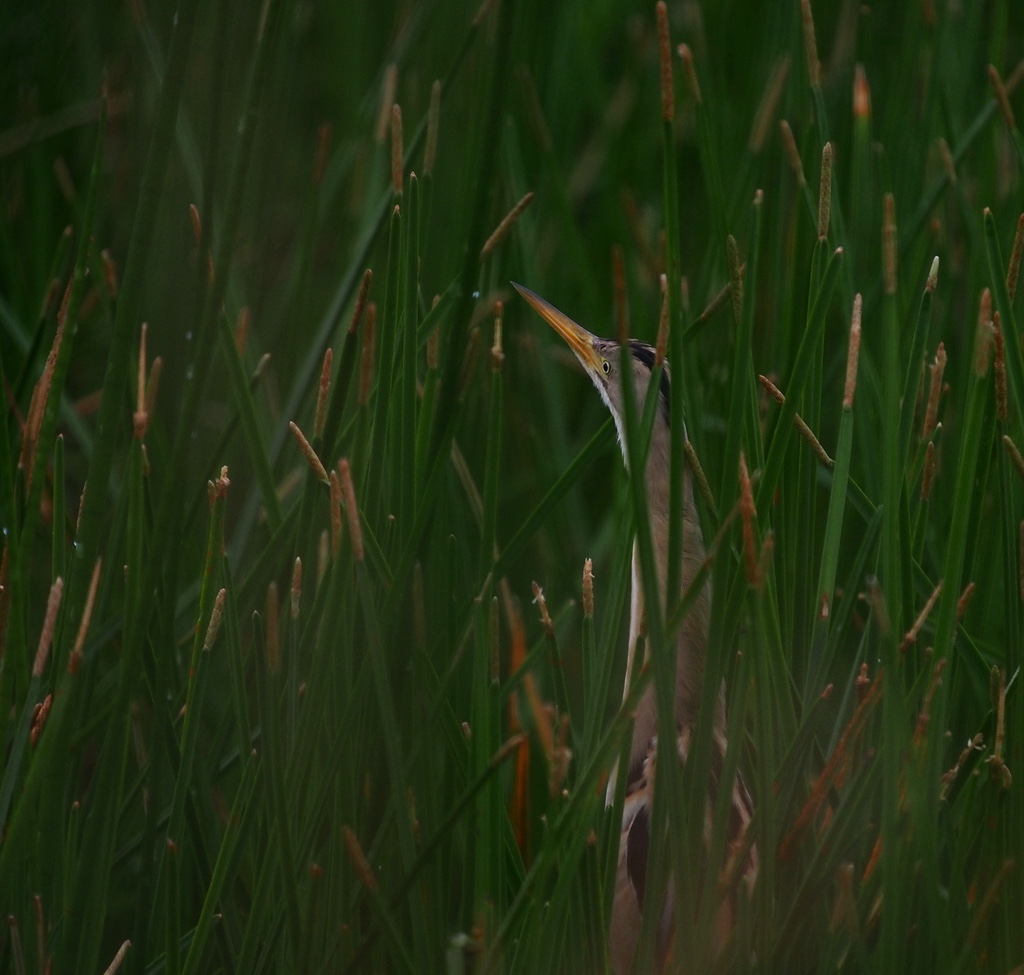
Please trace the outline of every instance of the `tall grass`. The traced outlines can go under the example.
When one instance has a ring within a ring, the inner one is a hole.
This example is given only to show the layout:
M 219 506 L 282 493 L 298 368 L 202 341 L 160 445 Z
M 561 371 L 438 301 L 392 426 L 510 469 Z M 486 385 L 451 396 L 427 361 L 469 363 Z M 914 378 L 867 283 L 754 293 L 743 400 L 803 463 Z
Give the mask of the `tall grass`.
M 620 823 L 602 795 L 644 686 L 671 687 L 671 638 L 691 603 L 685 598 L 648 619 L 653 659 L 620 707 L 632 534 L 646 531 L 643 491 L 626 476 L 604 407 L 553 336 L 515 299 L 508 280 L 524 281 L 595 332 L 654 338 L 665 301 L 677 421 L 686 419 L 713 589 L 707 699 L 686 767 L 660 766 L 649 896 L 674 877 L 678 908 L 674 963 L 687 970 L 1009 972 L 1024 964 L 1024 813 L 1019 782 L 1024 715 L 1019 686 L 1024 533 L 1024 374 L 1015 293 L 1022 248 L 1024 19 L 1015 4 L 669 5 L 661 44 L 654 6 L 512 3 L 321 7 L 267 0 L 260 9 L 188 1 L 122 10 L 4 9 L 6 129 L 0 133 L 0 372 L 6 404 L 0 429 L 0 693 L 6 709 L 0 765 L 0 908 L 9 917 L 0 962 L 9 971 L 603 972 Z M 760 877 L 750 892 L 728 866 L 728 789 L 720 789 L 708 851 L 702 849 L 713 696 L 728 684 L 730 749 L 722 776 L 742 773 L 753 794 Z M 740 910 L 727 951 L 710 959 L 717 900 L 736 886 Z M 629 450 L 640 451 L 647 414 L 628 417 Z M 681 421 L 673 476 L 682 476 Z

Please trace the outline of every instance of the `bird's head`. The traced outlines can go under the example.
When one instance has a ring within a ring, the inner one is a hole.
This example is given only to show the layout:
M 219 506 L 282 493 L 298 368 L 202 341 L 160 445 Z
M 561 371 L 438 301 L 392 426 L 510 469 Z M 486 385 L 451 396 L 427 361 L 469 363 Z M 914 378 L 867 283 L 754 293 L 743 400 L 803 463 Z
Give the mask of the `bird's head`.
M 578 324 L 548 302 L 530 290 L 513 282 L 513 286 L 531 306 L 567 343 L 600 393 L 614 418 L 621 443 L 625 444 L 621 374 L 621 344 L 614 340 L 600 338 Z M 650 345 L 635 341 L 629 341 L 630 361 L 633 369 L 632 386 L 640 404 L 646 394 L 655 362 L 655 350 Z M 662 374 L 659 392 L 659 418 L 667 427 L 670 414 L 670 382 L 667 365 Z

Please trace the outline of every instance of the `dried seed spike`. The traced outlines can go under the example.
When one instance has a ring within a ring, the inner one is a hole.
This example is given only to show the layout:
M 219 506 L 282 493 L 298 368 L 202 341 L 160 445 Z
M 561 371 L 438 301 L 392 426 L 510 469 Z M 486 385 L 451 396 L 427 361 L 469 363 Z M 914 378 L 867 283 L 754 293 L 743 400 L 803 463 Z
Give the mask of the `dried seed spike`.
M 778 59 L 758 104 L 748 141 L 748 149 L 756 155 L 760 152 L 768 138 L 771 126 L 785 87 L 791 63 L 791 57 L 787 52 Z
M 832 467 L 834 462 L 824 449 L 820 442 L 799 414 L 794 414 L 794 425 L 803 438 L 807 441 L 821 462 L 827 467 Z M 759 375 L 758 380 L 770 395 L 782 406 L 785 402 L 785 396 L 765 375 Z
M 502 332 L 503 304 L 500 300 L 495 302 L 494 313 L 494 321 L 493 342 L 491 350 L 492 368 L 496 370 L 500 370 L 503 363 L 504 357 L 502 342 Z
M 666 358 L 670 324 L 669 315 L 667 277 L 663 273 L 660 277 L 661 295 L 662 299 L 659 320 L 659 324 L 656 341 L 654 367 L 656 368 L 662 365 Z
M 301 430 L 294 421 L 289 421 L 289 429 L 297 443 L 313 473 L 322 484 L 329 484 L 328 477 L 321 461 Z
M 342 497 L 345 508 L 354 557 L 357 562 L 362 562 L 364 558 L 364 551 L 361 527 L 349 462 L 347 458 L 342 458 L 339 462 L 338 469 L 341 483 Z
M 380 108 L 375 128 L 375 138 L 378 143 L 383 143 L 387 135 L 391 114 L 391 108 L 394 103 L 397 86 L 397 65 L 391 62 L 384 71 Z
M 74 282 L 73 274 L 68 280 L 62 298 L 61 304 L 56 317 L 58 327 L 62 328 L 66 320 L 68 306 Z
M 927 445 L 921 485 L 921 500 L 926 501 L 929 499 L 933 481 L 935 466 L 935 445 L 933 441 L 929 441 Z
M 787 120 L 783 119 L 780 123 L 780 130 L 782 134 L 785 151 L 791 167 L 797 179 L 798 186 L 802 188 L 806 185 L 806 181 L 798 148 L 791 128 Z
M 278 592 L 276 581 L 271 581 L 268 586 L 266 600 L 266 655 L 267 665 L 270 673 L 275 674 L 280 670 L 279 615 Z
M 741 451 L 739 459 L 740 506 L 742 520 L 743 546 L 747 579 L 749 585 L 755 588 L 759 587 L 760 579 L 758 574 L 757 553 L 755 534 L 755 525 L 756 513 L 751 482 L 744 453 Z
M 1017 225 L 1007 273 L 1006 283 L 1011 304 L 1015 298 L 1022 255 L 1024 251 L 1024 213 L 1020 214 Z
M 148 418 L 152 415 L 153 409 L 159 386 L 159 382 L 162 372 L 162 365 L 163 361 L 161 356 L 157 356 L 151 364 L 144 399 L 143 408 Z
M 341 485 L 339 477 L 336 471 L 332 469 L 330 473 L 330 548 L 332 557 L 336 558 L 340 549 L 341 529 Z
M 141 440 L 145 433 L 146 422 L 148 418 L 145 414 L 145 337 L 150 328 L 144 321 L 138 340 L 138 376 L 135 387 L 135 401 L 137 405 L 134 416 L 132 418 L 135 428 L 135 438 Z
M 100 577 L 102 558 L 98 558 L 95 564 L 91 578 L 86 600 L 74 645 L 68 660 L 68 669 L 71 674 L 77 673 L 80 665 L 85 639 L 91 619 Z
M 692 443 L 689 439 L 684 439 L 683 447 L 685 456 L 693 474 L 699 491 L 713 510 L 716 506 L 710 484 L 702 467 Z
M 670 36 L 667 5 L 663 0 L 658 0 L 656 7 L 657 26 L 659 43 L 660 65 L 660 78 L 662 113 L 663 120 L 670 122 L 674 119 L 674 95 Z
M 976 590 L 976 584 L 972 581 L 967 584 L 958 600 L 957 607 L 957 617 L 958 621 L 962 621 Z
M 194 239 L 197 246 L 202 242 L 202 224 L 200 215 L 197 206 L 193 203 L 189 203 L 189 217 Z
M 67 298 L 66 293 L 64 306 L 58 317 L 58 324 L 50 351 L 47 357 L 42 374 L 34 387 L 29 410 L 26 418 L 18 464 L 19 468 L 26 471 L 26 496 L 31 489 L 39 438 L 62 340 Z M 72 284 L 69 280 L 68 293 Z
M 343 828 L 343 838 L 346 850 L 364 886 L 372 893 L 376 893 L 379 888 L 377 879 L 368 862 L 361 846 L 354 832 L 346 824 Z
M 64 584 L 63 577 L 58 577 L 51 586 L 41 632 L 32 670 L 33 679 L 42 677 L 51 646 L 54 634 L 57 614 L 60 606 Z
M 914 623 L 904 636 L 899 646 L 900 652 L 905 653 L 911 644 L 915 643 L 919 634 L 934 606 L 941 592 L 943 583 L 941 579 L 935 587 Z
M 227 464 L 219 469 L 221 470 L 216 480 L 210 482 L 212 492 L 210 497 L 210 501 L 223 500 L 227 497 L 227 490 L 231 485 L 231 481 L 227 474 Z
M 866 581 L 867 597 L 870 606 L 873 619 L 883 637 L 888 637 L 892 629 L 890 620 L 886 608 L 884 592 L 876 576 L 869 576 Z
M 529 190 L 502 219 L 482 247 L 479 258 L 481 263 L 485 261 L 503 241 L 512 227 L 533 200 L 535 194 Z
M 330 380 L 333 358 L 333 349 L 329 347 L 325 350 L 319 382 L 314 424 L 314 439 L 322 437 L 325 424 L 330 388 Z
M 683 63 L 688 83 L 691 89 L 695 101 L 698 106 L 702 103 L 702 97 L 695 69 L 692 52 L 688 45 L 684 43 L 678 46 L 677 51 Z
M 869 119 L 871 112 L 871 100 L 870 87 L 866 77 L 865 69 L 861 63 L 856 63 L 855 70 L 853 96 L 853 111 L 856 118 L 861 119 Z
M 998 313 L 996 313 L 993 320 L 994 362 L 994 369 L 996 404 L 997 417 L 1000 423 L 1005 425 L 1008 420 L 1008 403 L 1005 352 L 1004 341 Z
M 131 947 L 131 940 L 125 940 L 121 945 L 107 969 L 105 970 L 104 975 L 115 975 L 120 969 L 128 949 Z
M 210 651 L 214 644 L 221 624 L 226 596 L 226 588 L 221 588 L 216 595 L 215 602 L 208 625 L 203 645 L 203 651 Z
M 424 156 L 424 177 L 428 176 L 432 173 L 436 158 L 440 106 L 441 100 L 441 83 L 436 78 L 432 85 L 428 112 L 427 127 Z
M 330 536 L 327 529 L 323 529 L 318 536 L 316 571 L 316 587 L 318 590 L 324 578 L 330 558 L 331 547 Z M 336 479 L 336 474 L 332 469 L 331 474 L 334 475 L 332 482 Z M 332 507 L 332 530 L 333 528 L 333 505 Z
M 830 142 L 826 142 L 823 148 L 822 153 L 819 194 L 818 221 L 818 238 L 823 241 L 827 236 L 830 220 L 832 185 L 832 174 L 833 150 Z
M 366 323 L 363 335 L 357 403 L 358 407 L 365 407 L 369 400 L 373 384 L 373 372 L 375 348 L 376 316 L 376 306 L 375 302 L 369 302 L 366 311 Z
M 391 108 L 391 172 L 393 193 L 397 196 L 403 193 L 403 164 L 404 156 L 402 118 L 400 106 L 396 101 Z
M 940 264 L 938 254 L 933 259 L 928 276 L 926 280 L 926 291 L 934 292 L 937 286 L 938 273 Z
M 975 345 L 975 359 L 974 366 L 976 374 L 979 378 L 986 375 L 991 359 L 992 348 L 994 341 L 994 331 L 998 326 L 999 312 L 991 313 L 991 296 L 987 287 L 983 293 L 979 315 Z
M 297 620 L 299 616 L 302 588 L 302 581 L 303 571 L 301 557 L 296 557 L 293 566 L 293 570 L 290 591 L 290 612 L 292 621 Z
M 885 294 L 895 296 L 897 283 L 896 233 L 894 196 L 890 193 L 886 193 L 884 199 L 883 238 L 883 262 L 885 286 Z
M 858 701 L 863 701 L 869 690 L 870 690 L 871 680 L 868 676 L 868 667 L 867 663 L 862 663 L 858 676 L 855 680 L 855 685 Z
M 103 267 L 105 284 L 109 298 L 116 298 L 119 290 L 118 273 L 117 265 L 109 249 L 104 248 L 101 252 L 101 256 Z
M 731 293 L 733 318 L 736 325 L 740 325 L 742 318 L 743 296 L 743 282 L 740 267 L 738 248 L 735 238 L 730 234 L 726 240 L 727 261 Z
M 863 664 L 856 682 L 858 705 L 843 731 L 829 760 L 812 787 L 811 791 L 790 832 L 783 842 L 779 855 L 779 860 L 786 860 L 792 855 L 797 839 L 811 823 L 825 800 L 833 783 L 845 765 L 848 747 L 853 737 L 859 733 L 880 696 L 882 673 L 878 674 L 873 682 L 867 677 L 867 665 Z
M 348 329 L 348 334 L 354 334 L 357 330 L 362 317 L 373 275 L 371 269 L 368 268 L 364 271 L 353 312 Z
M 722 288 L 711 300 L 703 312 L 699 315 L 694 324 L 700 324 L 709 320 L 724 304 L 731 294 L 732 286 L 731 281 L 725 284 Z M 688 300 L 682 302 L 684 310 L 688 307 Z M 740 272 L 745 271 L 745 265 L 740 265 Z M 683 281 L 685 284 L 686 280 L 684 277 Z
M 812 89 L 820 87 L 820 64 L 817 52 L 814 22 L 810 4 L 810 0 L 801 0 L 801 8 L 805 51 L 808 71 L 808 79 Z
M 964 763 L 973 751 L 983 750 L 984 746 L 983 735 L 979 733 L 969 740 L 962 750 L 954 766 L 941 776 L 941 798 L 945 798 L 955 781 Z
M 613 281 L 616 333 L 620 344 L 625 346 L 629 339 L 629 313 L 623 252 L 621 247 L 617 244 L 612 248 L 613 268 Z
M 937 415 L 943 384 L 943 374 L 947 359 L 943 342 L 939 343 L 934 362 L 929 368 L 930 377 L 929 390 L 922 430 L 922 440 L 929 441 L 936 427 Z
M 1012 130 L 1016 127 L 1014 115 L 1008 96 L 1006 88 L 995 66 L 990 64 L 988 68 L 988 77 L 1005 123 L 1008 129 Z
M 843 407 L 847 410 L 852 409 L 855 395 L 861 336 L 862 300 L 861 294 L 857 293 L 854 298 L 851 322 L 846 375 L 844 389 Z
M 324 121 L 317 127 L 316 144 L 313 172 L 313 184 L 318 187 L 322 184 L 326 168 L 332 131 L 332 124 L 328 121 Z
M 244 306 L 239 311 L 236 321 L 234 337 L 236 346 L 240 356 L 245 350 L 251 324 L 251 310 L 248 306 Z
M 546 634 L 550 637 L 554 635 L 554 630 L 553 623 L 550 617 L 542 589 L 538 583 L 534 581 L 532 584 L 532 589 L 534 597 L 534 602 L 538 607 L 541 617 L 541 623 L 545 630 Z
M 587 558 L 584 563 L 582 583 L 582 599 L 584 616 L 591 619 L 594 615 L 593 568 L 592 559 Z

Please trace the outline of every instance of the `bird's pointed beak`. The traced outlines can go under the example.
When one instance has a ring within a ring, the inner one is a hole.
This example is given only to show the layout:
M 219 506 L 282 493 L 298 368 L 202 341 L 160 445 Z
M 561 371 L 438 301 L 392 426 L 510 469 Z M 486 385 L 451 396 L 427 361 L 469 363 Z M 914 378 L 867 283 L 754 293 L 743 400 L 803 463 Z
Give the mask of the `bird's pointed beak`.
M 594 336 L 548 302 L 527 288 L 512 281 L 513 286 L 530 305 L 566 342 L 586 369 L 596 373 L 600 373 L 601 359 L 594 347 Z

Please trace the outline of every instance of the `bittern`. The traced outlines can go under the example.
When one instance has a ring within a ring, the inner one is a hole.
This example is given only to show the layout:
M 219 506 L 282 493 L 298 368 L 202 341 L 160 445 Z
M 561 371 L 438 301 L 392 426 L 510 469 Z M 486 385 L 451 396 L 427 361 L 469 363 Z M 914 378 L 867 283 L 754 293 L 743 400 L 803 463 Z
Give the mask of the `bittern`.
M 615 891 L 609 933 L 609 954 L 615 975 L 623 975 L 632 969 L 641 925 L 650 842 L 650 820 L 657 741 L 657 715 L 654 685 L 648 684 L 636 710 L 627 772 Z M 515 285 L 519 293 L 568 344 L 611 412 L 627 466 L 620 343 L 595 336 L 527 288 Z M 678 755 L 685 762 L 701 702 L 706 662 L 711 594 L 710 583 L 704 583 L 677 633 L 674 705 Z M 658 591 L 662 607 L 666 605 L 670 503 L 670 373 L 666 363 L 657 393 L 659 401 L 643 477 L 655 556 Z M 706 551 L 695 507 L 690 469 L 684 465 L 682 511 L 682 538 L 681 595 L 689 589 L 705 561 Z M 740 869 L 748 886 L 753 884 L 758 867 L 756 847 L 745 845 L 744 837 L 752 815 L 751 800 L 738 772 L 733 787 L 728 829 L 730 854 L 744 857 Z M 716 698 L 710 782 L 705 810 L 704 844 L 710 843 L 715 799 L 727 745 L 724 684 Z M 628 648 L 623 693 L 626 701 L 644 614 L 644 600 L 637 544 L 634 540 Z M 637 402 L 636 417 L 640 415 L 655 362 L 655 348 L 637 341 L 629 341 L 632 386 Z M 673 887 L 671 881 L 657 929 L 656 960 L 663 965 L 672 950 L 674 912 Z M 716 955 L 730 935 L 735 909 L 733 893 L 727 893 L 718 909 L 711 940 Z M 619 769 L 612 767 L 605 800 L 609 806 L 614 803 Z M 644 641 L 644 664 L 650 651 Z

